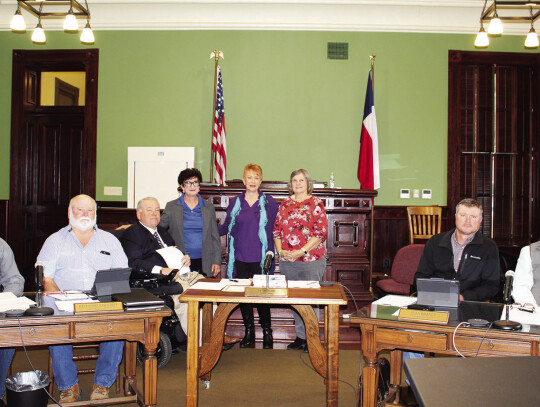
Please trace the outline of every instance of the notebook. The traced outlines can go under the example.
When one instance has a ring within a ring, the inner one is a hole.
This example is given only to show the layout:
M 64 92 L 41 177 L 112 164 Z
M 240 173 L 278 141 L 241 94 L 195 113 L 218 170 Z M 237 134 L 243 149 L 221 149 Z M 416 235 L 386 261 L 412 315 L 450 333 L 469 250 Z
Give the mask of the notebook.
M 114 294 L 112 296 L 113 301 L 121 301 L 125 308 L 134 308 L 157 307 L 164 306 L 166 301 L 150 293 L 143 288 L 132 288 L 131 292 Z
M 438 278 L 419 278 L 416 280 L 417 290 L 417 304 L 425 306 L 457 308 L 459 304 L 460 288 L 458 280 L 449 280 Z

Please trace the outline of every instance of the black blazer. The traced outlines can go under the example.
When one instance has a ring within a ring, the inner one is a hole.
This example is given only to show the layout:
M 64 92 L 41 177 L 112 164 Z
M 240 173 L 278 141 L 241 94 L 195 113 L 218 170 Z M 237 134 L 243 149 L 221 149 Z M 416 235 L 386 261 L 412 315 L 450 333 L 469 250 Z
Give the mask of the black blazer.
M 137 222 L 127 229 L 124 232 L 120 238 L 121 243 L 128 260 L 129 267 L 136 271 L 140 271 L 151 272 L 154 266 L 167 267 L 167 265 L 163 258 L 155 251 L 161 247 L 152 235 L 149 230 L 144 227 L 138 220 Z M 161 238 L 166 245 L 171 246 L 175 245 L 174 241 L 166 230 L 159 226 L 156 228 Z

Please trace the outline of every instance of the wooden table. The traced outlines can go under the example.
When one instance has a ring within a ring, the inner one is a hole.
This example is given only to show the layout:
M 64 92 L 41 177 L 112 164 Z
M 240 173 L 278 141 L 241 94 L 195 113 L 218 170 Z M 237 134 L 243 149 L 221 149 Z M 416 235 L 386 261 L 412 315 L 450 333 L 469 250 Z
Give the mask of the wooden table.
M 181 295 L 180 301 L 188 303 L 187 385 L 186 390 L 186 407 L 193 407 L 198 405 L 198 379 L 209 380 L 211 371 L 216 364 L 221 354 L 225 327 L 228 317 L 235 307 L 242 303 L 259 304 L 270 304 L 289 305 L 301 315 L 305 323 L 309 355 L 314 368 L 326 380 L 326 406 L 338 406 L 339 329 L 339 305 L 347 305 L 347 298 L 342 288 L 337 285 L 317 289 L 289 289 L 287 297 L 245 297 L 243 292 L 232 292 L 213 290 L 205 290 L 190 288 Z M 321 345 L 318 319 L 311 305 L 323 306 L 325 310 L 325 327 L 324 344 Z M 199 311 L 202 304 L 203 310 L 203 331 L 202 346 L 199 348 Z M 212 303 L 219 303 L 216 311 L 212 317 Z M 219 280 L 204 279 L 199 281 L 218 283 Z
M 124 381 L 124 397 L 118 397 L 97 401 L 85 401 L 63 404 L 64 406 L 99 405 L 104 405 L 126 403 L 137 403 L 143 406 L 157 406 L 157 360 L 155 356 L 155 352 L 159 342 L 159 332 L 162 318 L 171 315 L 171 310 L 166 307 L 150 310 L 91 313 L 72 314 L 58 311 L 49 297 L 44 297 L 44 305 L 50 306 L 55 310 L 55 314 L 50 316 L 36 317 L 4 318 L 0 319 L 0 347 L 47 345 L 58 344 L 93 342 L 107 340 L 126 340 L 125 376 Z M 137 342 L 144 344 L 143 379 L 143 389 L 142 393 L 137 389 L 136 374 L 136 356 Z
M 366 407 L 375 407 L 377 399 L 378 371 L 377 359 L 380 352 L 391 350 L 391 391 L 399 402 L 399 386 L 401 382 L 402 366 L 402 350 L 458 355 L 452 340 L 456 328 L 461 320 L 466 321 L 470 318 L 482 318 L 490 321 L 499 320 L 502 304 L 470 302 L 464 301 L 460 306 L 458 320 L 450 321 L 448 325 L 439 325 L 428 323 L 398 321 L 396 316 L 391 315 L 398 308 L 373 305 L 365 307 L 350 316 L 351 325 L 357 324 L 361 330 L 362 351 L 365 362 L 359 382 L 359 389 L 358 393 L 361 397 L 356 404 Z M 459 328 L 455 337 L 455 346 L 465 356 L 490 356 L 538 356 L 540 348 L 540 326 L 526 326 L 529 331 L 507 332 L 491 328 L 487 333 L 485 328 Z
M 479 358 L 443 358 L 409 359 L 405 361 L 405 370 L 418 401 L 421 407 L 453 407 L 457 406 L 478 407 L 521 407 L 540 406 L 540 357 L 527 357 Z

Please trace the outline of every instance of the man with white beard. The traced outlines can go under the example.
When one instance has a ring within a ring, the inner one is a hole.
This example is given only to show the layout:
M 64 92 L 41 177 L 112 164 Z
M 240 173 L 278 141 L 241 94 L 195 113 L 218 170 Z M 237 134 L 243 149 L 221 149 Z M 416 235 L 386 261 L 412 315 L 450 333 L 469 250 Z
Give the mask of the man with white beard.
M 52 234 L 45 242 L 36 261 L 44 266 L 44 291 L 91 290 L 98 270 L 128 267 L 128 261 L 120 243 L 112 234 L 101 230 L 96 226 L 96 201 L 87 195 L 79 195 L 71 199 L 68 210 L 69 225 Z M 60 391 L 60 404 L 80 400 L 80 392 L 77 375 L 77 369 L 72 359 L 73 355 L 72 345 L 53 345 L 49 347 L 55 380 Z M 94 382 L 90 400 L 96 400 L 108 398 L 109 387 L 114 383 L 123 354 L 124 341 L 100 342 L 100 355 L 96 363 Z

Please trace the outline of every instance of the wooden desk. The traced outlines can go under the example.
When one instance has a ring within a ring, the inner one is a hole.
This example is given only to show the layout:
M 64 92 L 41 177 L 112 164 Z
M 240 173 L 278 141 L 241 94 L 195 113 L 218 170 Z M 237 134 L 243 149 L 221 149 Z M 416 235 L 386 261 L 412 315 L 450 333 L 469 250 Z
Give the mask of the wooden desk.
M 198 378 L 209 380 L 211 371 L 216 364 L 221 353 L 225 327 L 228 318 L 233 309 L 241 303 L 291 305 L 302 317 L 306 327 L 306 332 L 310 358 L 314 368 L 326 380 L 326 406 L 338 406 L 339 329 L 339 306 L 347 304 L 347 298 L 342 288 L 337 285 L 315 289 L 289 289 L 289 297 L 245 297 L 243 293 L 212 290 L 201 290 L 190 288 L 181 295 L 180 301 L 188 303 L 188 326 L 186 407 L 194 407 L 198 405 Z M 325 340 L 323 345 L 320 340 L 318 320 L 311 305 L 323 306 L 325 310 Z M 199 310 L 203 304 L 203 332 L 202 347 L 199 347 Z M 212 317 L 212 303 L 219 303 L 216 311 Z M 200 281 L 212 282 L 216 283 L 220 280 L 205 279 Z
M 405 361 L 405 370 L 418 401 L 421 407 L 452 407 L 456 406 L 479 407 L 489 406 L 494 407 L 527 407 L 540 405 L 540 357 L 530 357 L 478 358 L 443 358 L 409 359 Z
M 155 352 L 159 342 L 159 331 L 162 318 L 171 314 L 170 308 L 164 307 L 159 309 L 135 311 L 124 311 L 116 313 L 84 313 L 76 315 L 58 311 L 50 301 L 50 297 L 45 297 L 44 305 L 53 307 L 55 314 L 50 316 L 38 317 L 4 318 L 0 319 L 0 347 L 47 345 L 58 344 L 92 342 L 107 340 L 126 340 L 126 348 L 124 390 L 125 397 L 118 397 L 97 402 L 84 401 L 73 403 L 63 404 L 67 406 L 94 405 L 104 405 L 124 403 L 137 403 L 143 406 L 155 406 L 157 402 L 157 360 L 155 356 Z M 143 364 L 143 389 L 142 393 L 137 389 L 136 374 L 136 355 L 137 341 L 144 345 L 145 354 Z
M 448 325 L 438 325 L 426 323 L 398 321 L 392 314 L 397 308 L 378 306 L 372 304 L 351 315 L 351 325 L 358 324 L 361 330 L 361 346 L 365 362 L 359 382 L 359 393 L 363 396 L 358 401 L 358 406 L 369 407 L 376 407 L 378 376 L 377 358 L 380 351 L 391 350 L 391 390 L 399 401 L 399 386 L 401 382 L 402 362 L 402 350 L 407 350 L 457 355 L 452 339 L 454 331 L 460 321 L 450 321 Z M 506 332 L 492 328 L 482 339 L 486 331 L 485 328 L 459 328 L 455 338 L 455 343 L 460 352 L 466 356 L 482 356 L 538 356 L 540 348 L 540 326 L 531 326 L 528 332 Z M 465 321 L 470 318 L 482 318 L 493 321 L 499 318 L 502 305 L 493 303 L 465 302 L 460 306 L 459 319 Z

